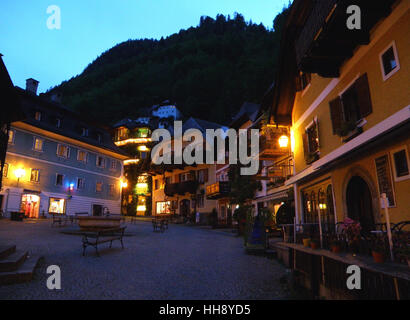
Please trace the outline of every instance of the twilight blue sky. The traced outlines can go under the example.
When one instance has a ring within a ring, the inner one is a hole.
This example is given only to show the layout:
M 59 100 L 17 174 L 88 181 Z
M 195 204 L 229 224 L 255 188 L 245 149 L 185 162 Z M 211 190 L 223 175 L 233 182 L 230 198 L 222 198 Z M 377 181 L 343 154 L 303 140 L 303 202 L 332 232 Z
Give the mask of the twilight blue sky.
M 39 92 L 44 92 L 49 88 L 82 72 L 84 68 L 104 51 L 121 42 L 129 39 L 152 38 L 158 39 L 198 24 L 201 16 L 206 15 L 215 18 L 217 14 L 232 15 L 236 12 L 243 14 L 247 21 L 251 20 L 255 23 L 262 23 L 269 28 L 273 28 L 273 19 L 283 8 L 289 4 L 289 0 L 81 0 L 0 0 L 0 52 L 15 85 L 25 88 L 25 79 L 32 77 L 40 81 Z M 45 24 L 49 16 L 46 11 L 49 5 L 58 5 L 61 10 L 61 30 L 49 30 Z

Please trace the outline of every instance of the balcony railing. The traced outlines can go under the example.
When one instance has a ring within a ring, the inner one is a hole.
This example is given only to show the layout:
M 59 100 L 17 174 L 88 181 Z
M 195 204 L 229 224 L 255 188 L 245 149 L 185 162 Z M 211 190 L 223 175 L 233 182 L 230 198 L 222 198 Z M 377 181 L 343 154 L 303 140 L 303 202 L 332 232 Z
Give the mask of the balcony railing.
M 206 195 L 208 199 L 217 199 L 228 196 L 230 192 L 230 183 L 226 181 L 220 181 L 211 185 L 207 186 L 206 191 Z
M 195 194 L 198 187 L 198 182 L 195 180 L 190 180 L 182 182 L 178 183 L 175 183 L 165 184 L 164 193 L 168 196 L 173 196 L 177 194 L 182 195 L 187 194 L 185 193 Z
M 260 151 L 259 158 L 262 160 L 271 160 L 289 153 L 289 148 L 290 146 L 283 148 L 279 145 L 279 138 L 284 135 L 289 136 L 287 128 L 278 128 L 271 126 L 267 126 L 262 128 L 261 132 L 260 141 Z

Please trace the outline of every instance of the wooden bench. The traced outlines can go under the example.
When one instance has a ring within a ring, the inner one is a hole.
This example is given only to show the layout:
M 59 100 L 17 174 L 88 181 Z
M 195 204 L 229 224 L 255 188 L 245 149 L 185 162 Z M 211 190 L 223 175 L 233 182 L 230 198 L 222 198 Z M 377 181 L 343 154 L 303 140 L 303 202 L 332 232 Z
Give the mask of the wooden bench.
M 56 223 L 57 224 L 61 227 L 62 225 L 66 225 L 66 224 L 69 219 L 66 215 L 62 215 L 55 213 L 50 213 L 52 216 L 52 225 L 53 227 Z
M 110 248 L 112 247 L 112 243 L 115 239 L 121 242 L 122 249 L 124 249 L 123 242 L 123 238 L 126 227 L 120 227 L 121 228 L 98 229 L 100 230 L 88 231 L 83 233 L 82 243 L 83 249 L 83 256 L 85 255 L 86 247 L 88 246 L 92 246 L 95 248 L 97 256 L 99 256 L 98 245 L 103 243 L 110 242 Z
M 152 219 L 153 231 L 154 232 L 159 232 L 163 233 L 167 228 L 168 230 L 168 220 L 164 219 Z

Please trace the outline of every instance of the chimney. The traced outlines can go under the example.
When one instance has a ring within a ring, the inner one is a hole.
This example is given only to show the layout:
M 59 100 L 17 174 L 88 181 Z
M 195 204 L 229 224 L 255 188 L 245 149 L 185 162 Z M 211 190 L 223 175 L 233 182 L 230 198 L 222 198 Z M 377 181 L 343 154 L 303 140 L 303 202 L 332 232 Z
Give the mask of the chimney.
M 59 92 L 56 92 L 52 93 L 50 98 L 51 100 L 52 101 L 56 103 L 61 104 L 62 98 L 62 94 Z
M 39 81 L 36 80 L 32 78 L 30 78 L 26 80 L 26 91 L 27 91 L 34 94 L 35 95 L 37 95 L 37 90 L 39 82 Z

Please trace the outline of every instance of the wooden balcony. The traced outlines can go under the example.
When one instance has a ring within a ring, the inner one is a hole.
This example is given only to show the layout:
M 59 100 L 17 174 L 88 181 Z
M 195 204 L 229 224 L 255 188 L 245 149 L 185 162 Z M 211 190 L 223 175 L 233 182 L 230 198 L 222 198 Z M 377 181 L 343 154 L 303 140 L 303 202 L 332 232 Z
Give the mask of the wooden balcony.
M 290 153 L 290 140 L 288 146 L 289 147 L 284 148 L 280 147 L 279 142 L 279 138 L 284 135 L 289 137 L 288 128 L 277 128 L 274 126 L 267 126 L 262 128 L 260 137 L 260 141 L 259 160 L 273 160 L 279 157 Z
M 207 185 L 206 191 L 206 195 L 207 199 L 211 199 L 213 200 L 222 198 L 228 196 L 230 192 L 230 183 L 227 181 L 220 181 L 216 183 L 208 186 Z
M 377 1 L 359 0 L 354 3 L 359 6 L 361 10 L 361 29 L 348 29 L 346 23 L 348 15 L 346 13 L 347 7 L 353 3 L 344 0 L 322 0 L 314 2 L 311 11 L 295 44 L 296 58 L 299 69 L 304 72 L 311 73 L 316 73 L 323 77 L 338 77 L 340 68 L 344 61 L 352 56 L 355 49 L 360 45 L 367 45 L 370 41 L 370 31 L 375 24 L 381 19 L 389 15 L 391 11 L 391 5 L 396 1 L 392 0 Z
M 183 195 L 187 193 L 191 194 L 195 194 L 198 187 L 198 182 L 195 180 L 189 180 L 184 182 L 176 183 L 166 184 L 164 190 L 164 192 L 166 195 L 171 197 L 177 194 L 179 195 Z

